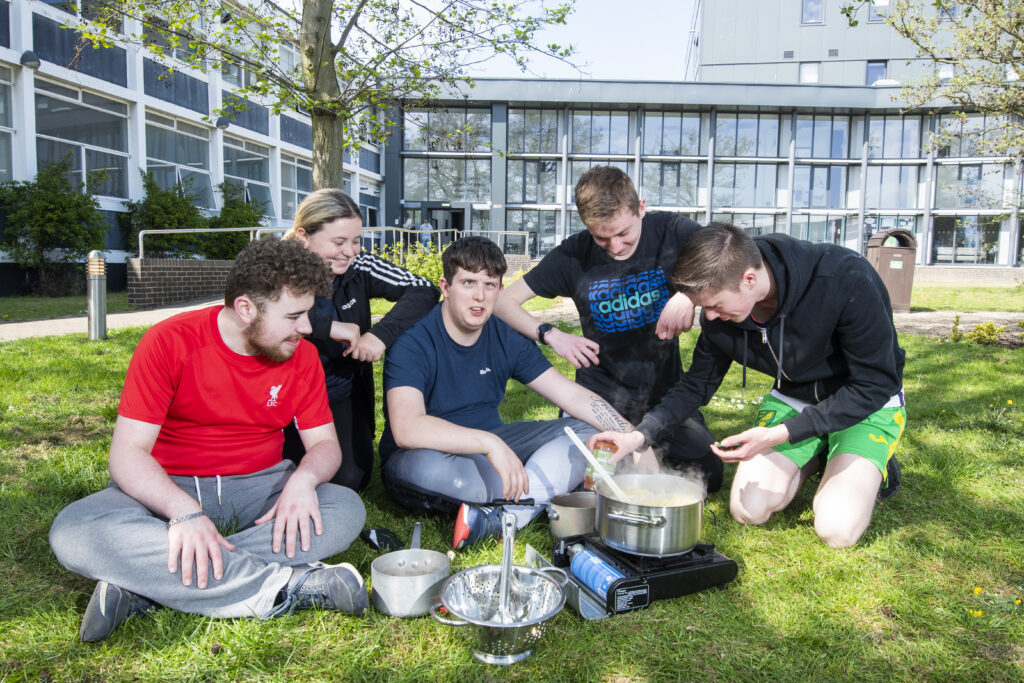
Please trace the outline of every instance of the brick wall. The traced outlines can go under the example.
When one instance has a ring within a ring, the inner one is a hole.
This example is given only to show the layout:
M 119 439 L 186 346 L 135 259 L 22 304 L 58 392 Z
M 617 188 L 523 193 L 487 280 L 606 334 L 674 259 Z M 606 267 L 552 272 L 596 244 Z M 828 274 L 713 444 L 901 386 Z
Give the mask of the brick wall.
M 128 299 L 130 304 L 142 308 L 158 307 L 186 301 L 223 295 L 226 277 L 234 261 L 224 260 L 129 258 L 127 262 L 128 276 Z
M 507 265 L 506 277 L 510 277 L 521 271 L 524 273 L 531 269 L 533 263 L 528 255 L 516 254 L 505 254 Z
M 970 285 L 1015 285 L 1015 278 L 1024 282 L 1024 268 L 1018 267 L 952 265 L 946 266 L 940 265 L 917 266 L 914 272 L 914 282 L 937 282 Z

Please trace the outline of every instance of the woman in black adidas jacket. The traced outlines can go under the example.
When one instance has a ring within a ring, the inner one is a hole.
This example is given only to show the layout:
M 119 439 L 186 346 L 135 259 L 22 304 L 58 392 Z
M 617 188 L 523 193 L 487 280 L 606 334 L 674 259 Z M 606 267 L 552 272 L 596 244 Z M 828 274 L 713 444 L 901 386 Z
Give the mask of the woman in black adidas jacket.
M 312 331 L 308 338 L 317 347 L 325 372 L 326 388 L 342 453 L 342 465 L 331 481 L 358 491 L 367 485 L 372 471 L 375 424 L 374 405 L 375 394 L 372 365 L 404 330 L 416 322 L 432 308 L 439 298 L 439 290 L 427 280 L 372 254 L 361 252 L 361 217 L 358 205 L 340 189 L 321 189 L 310 194 L 297 208 L 293 227 L 284 237 L 301 241 L 306 247 L 322 256 L 335 275 L 331 297 L 318 296 L 309 315 Z M 285 430 L 284 457 L 299 462 L 305 451 L 294 424 Z M 383 298 L 396 303 L 390 312 L 371 327 L 370 300 L 374 298 Z

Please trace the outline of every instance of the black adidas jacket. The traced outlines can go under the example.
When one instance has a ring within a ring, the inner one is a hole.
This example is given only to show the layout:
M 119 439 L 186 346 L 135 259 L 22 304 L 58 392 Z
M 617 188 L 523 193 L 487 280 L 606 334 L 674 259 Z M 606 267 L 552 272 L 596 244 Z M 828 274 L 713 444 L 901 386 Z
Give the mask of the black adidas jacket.
M 325 372 L 329 400 L 333 401 L 357 394 L 364 398 L 369 391 L 369 401 L 373 400 L 372 364 L 358 361 L 343 355 L 345 344 L 330 339 L 332 321 L 358 324 L 361 333 L 372 332 L 389 348 L 400 334 L 430 311 L 439 298 L 439 289 L 425 279 L 370 253 L 362 252 L 353 261 L 346 272 L 333 280 L 333 293 L 331 297 L 318 296 L 309 314 L 312 331 L 308 338 L 317 347 Z M 382 298 L 395 302 L 392 310 L 371 328 L 370 300 L 374 298 Z

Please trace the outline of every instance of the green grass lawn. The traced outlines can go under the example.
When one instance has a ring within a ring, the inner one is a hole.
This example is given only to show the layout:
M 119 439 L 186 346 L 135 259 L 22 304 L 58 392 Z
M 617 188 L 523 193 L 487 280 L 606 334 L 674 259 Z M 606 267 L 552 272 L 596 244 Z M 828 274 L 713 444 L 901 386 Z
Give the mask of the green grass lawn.
M 869 680 L 1020 681 L 1024 675 L 1024 379 L 1024 349 L 990 348 L 904 336 L 909 425 L 898 452 L 904 471 L 903 491 L 877 508 L 873 523 L 857 547 L 831 551 L 813 534 L 810 491 L 801 492 L 792 507 L 761 528 L 741 527 L 729 517 L 727 489 L 734 468 L 726 466 L 726 489 L 709 497 L 703 537 L 739 563 L 739 578 L 727 587 L 653 604 L 651 608 L 597 622 L 583 622 L 567 608 L 553 620 L 534 656 L 508 669 L 477 663 L 457 631 L 428 617 L 399 621 L 374 612 L 360 620 L 329 612 L 308 611 L 263 623 L 252 620 L 217 620 L 163 610 L 130 621 L 104 643 L 84 645 L 77 640 L 78 623 L 94 584 L 59 567 L 47 546 L 48 527 L 61 507 L 107 484 L 107 451 L 125 368 L 142 329 L 114 331 L 107 341 L 86 342 L 83 334 L 0 343 L 0 515 L 4 529 L 0 550 L 0 680 L 525 680 Z M 415 520 L 424 519 L 424 547 L 447 550 L 452 520 L 405 512 L 386 499 L 376 476 L 364 497 L 370 526 L 386 526 L 407 540 Z M 735 368 L 705 414 L 711 430 L 721 438 L 750 424 L 756 406 L 737 402 L 739 372 Z M 502 410 L 505 420 L 555 417 L 555 409 L 513 382 Z M 492 540 L 456 556 L 452 570 L 499 561 L 500 545 Z M 517 535 L 516 552 L 520 559 L 527 543 L 549 554 L 553 543 L 543 519 Z M 359 541 L 340 557 L 355 564 L 368 578 L 375 553 Z M 766 390 L 768 380 L 752 374 L 747 400 Z M 683 354 L 688 357 L 694 336 L 685 336 Z
M 27 296 L 0 297 L 0 322 L 5 322 L 87 315 L 87 299 L 85 295 L 77 296 L 55 297 Z M 137 309 L 128 303 L 128 292 L 107 292 L 106 297 L 106 313 L 115 313 L 132 311 Z
M 947 310 L 963 312 L 971 311 L 980 312 L 990 311 L 1009 312 L 1024 312 L 1024 286 L 977 286 L 959 287 L 926 283 L 915 283 L 911 293 L 911 311 L 924 311 Z

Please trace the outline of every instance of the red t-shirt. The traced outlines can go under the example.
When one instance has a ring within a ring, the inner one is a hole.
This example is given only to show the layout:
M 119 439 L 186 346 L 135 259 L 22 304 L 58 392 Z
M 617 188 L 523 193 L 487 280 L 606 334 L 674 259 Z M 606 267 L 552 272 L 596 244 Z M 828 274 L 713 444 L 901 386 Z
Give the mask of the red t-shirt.
M 155 325 L 144 334 L 131 359 L 119 405 L 120 416 L 162 426 L 151 454 L 169 474 L 195 476 L 250 474 L 281 462 L 283 440 L 282 428 L 295 418 L 299 429 L 313 428 L 332 422 L 326 394 L 323 370 L 314 345 L 303 339 L 290 360 L 280 363 L 263 357 L 239 355 L 226 346 L 216 324 L 222 305 L 179 314 Z

